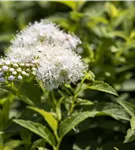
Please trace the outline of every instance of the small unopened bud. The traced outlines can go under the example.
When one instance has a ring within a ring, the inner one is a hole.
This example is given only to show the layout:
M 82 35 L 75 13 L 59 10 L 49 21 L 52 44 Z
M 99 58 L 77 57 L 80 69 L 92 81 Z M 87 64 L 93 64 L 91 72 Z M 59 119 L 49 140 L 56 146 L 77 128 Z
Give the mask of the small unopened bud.
M 18 67 L 18 64 L 17 65 L 16 63 L 12 65 L 16 68 Z
M 29 75 L 30 74 L 26 73 L 26 76 L 29 77 Z
M 6 80 L 2 77 L 0 77 L 0 82 L 4 82 Z
M 38 70 L 34 67 L 32 67 L 32 70 L 34 71 Z
M 9 71 L 13 72 L 14 70 L 14 68 L 10 68 Z
M 21 72 L 23 70 L 21 68 L 17 68 L 17 72 Z
M 29 67 L 31 65 L 28 63 L 26 63 L 26 66 Z
M 27 72 L 29 72 L 31 70 L 27 68 L 26 71 Z
M 20 66 L 24 66 L 24 63 L 20 63 Z
M 22 76 L 20 75 L 16 78 L 18 78 L 18 80 L 22 80 Z
M 35 75 L 36 75 L 36 71 L 32 71 L 32 74 Z
M 13 81 L 14 80 L 14 76 L 10 75 L 8 78 L 9 81 Z
M 22 75 L 26 75 L 26 72 L 24 71 L 22 71 Z
M 7 71 L 8 70 L 8 66 L 3 66 L 2 69 L 3 71 Z
M 13 71 L 12 74 L 15 75 L 18 73 L 15 71 Z

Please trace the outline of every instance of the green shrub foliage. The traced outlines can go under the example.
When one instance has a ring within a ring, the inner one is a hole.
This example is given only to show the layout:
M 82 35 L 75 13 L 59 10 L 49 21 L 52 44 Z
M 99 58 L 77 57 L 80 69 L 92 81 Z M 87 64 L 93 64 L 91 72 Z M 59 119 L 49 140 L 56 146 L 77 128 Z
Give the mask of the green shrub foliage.
M 0 1 L 0 53 L 1 57 L 5 57 L 13 39 L 17 32 L 22 30 L 30 23 L 46 19 L 59 25 L 59 28 L 65 32 L 74 33 L 82 42 L 74 52 L 81 56 L 88 67 L 88 71 L 84 73 L 83 77 L 75 83 L 65 83 L 57 88 L 52 90 L 45 88 L 42 82 L 35 80 L 34 75 L 21 81 L 9 82 L 4 83 L 0 73 L 0 146 L 0 150 L 133 150 L 135 146 L 135 72 L 135 1 L 102 1 L 100 2 L 92 1 L 19 1 Z M 6 74 L 8 80 L 9 74 Z M 1 63 L 0 68 L 3 69 Z M 66 42 L 63 39 L 62 43 Z M 12 80 L 11 75 L 9 80 Z M 21 80 L 20 76 L 18 79 Z

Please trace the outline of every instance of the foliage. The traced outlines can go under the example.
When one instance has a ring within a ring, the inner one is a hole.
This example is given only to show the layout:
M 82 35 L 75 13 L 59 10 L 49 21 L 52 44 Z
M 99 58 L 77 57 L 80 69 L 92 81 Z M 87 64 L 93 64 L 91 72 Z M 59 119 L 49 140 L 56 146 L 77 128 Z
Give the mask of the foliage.
M 86 73 L 83 79 L 75 84 L 67 84 L 52 91 L 45 90 L 42 83 L 31 80 L 24 81 L 21 85 L 17 83 L 5 86 L 1 84 L 0 91 L 0 150 L 43 150 L 47 149 L 59 150 L 63 149 L 72 150 L 121 150 L 134 149 L 135 145 L 135 104 L 134 100 L 135 82 L 135 51 L 135 32 L 134 28 L 135 18 L 135 2 L 131 1 L 94 2 L 90 1 L 55 1 L 51 2 L 47 1 L 22 1 L 18 2 L 12 1 L 1 1 L 0 4 L 0 52 L 1 56 L 4 56 L 4 52 L 8 49 L 11 40 L 17 31 L 21 30 L 30 22 L 34 22 L 43 19 L 47 19 L 59 24 L 60 28 L 61 28 L 68 32 L 72 32 L 80 38 L 83 43 L 77 49 L 77 51 L 88 65 L 90 71 Z

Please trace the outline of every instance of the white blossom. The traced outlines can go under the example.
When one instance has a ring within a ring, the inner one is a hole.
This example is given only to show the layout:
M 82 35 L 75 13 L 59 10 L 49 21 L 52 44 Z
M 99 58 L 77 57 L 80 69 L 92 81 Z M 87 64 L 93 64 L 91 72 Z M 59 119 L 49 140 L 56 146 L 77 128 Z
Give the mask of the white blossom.
M 80 79 L 84 74 L 85 69 L 86 71 L 86 66 L 83 61 L 82 61 L 80 56 L 78 56 L 75 52 L 68 49 L 64 49 L 63 47 L 59 46 L 51 47 L 48 46 L 49 49 L 42 51 L 41 55 L 39 55 L 40 59 L 39 65 L 37 73 L 38 78 L 42 80 L 44 82 L 45 88 L 50 90 L 56 88 L 58 88 L 58 86 L 63 84 L 64 83 L 68 83 L 72 82 L 74 83 Z M 43 48 L 40 49 L 44 49 L 44 46 Z
M 40 42 L 45 44 L 48 43 L 54 43 L 52 44 L 59 43 L 57 44 L 62 45 L 68 48 L 76 48 L 77 45 L 81 43 L 80 39 L 74 35 L 73 34 L 65 33 L 64 31 L 60 30 L 58 26 L 57 25 L 53 23 L 48 21 L 49 20 L 42 20 L 39 22 L 35 22 L 32 26 L 31 24 L 17 35 L 12 42 L 11 50 L 12 49 L 22 47 L 24 47 L 29 46 L 27 47 L 35 46 L 37 42 Z
M 77 45 L 81 43 L 79 39 L 74 35 L 72 35 L 61 30 L 54 24 L 47 21 L 41 21 L 40 23 L 36 22 L 32 25 L 30 25 L 16 36 L 16 38 L 12 41 L 12 45 L 11 46 L 6 54 L 6 55 L 9 59 L 11 64 L 8 65 L 13 68 L 15 69 L 11 73 L 16 76 L 15 78 L 19 80 L 23 80 L 24 76 L 28 77 L 32 75 L 36 76 L 37 78 L 35 79 L 43 81 L 44 87 L 49 90 L 56 88 L 65 83 L 76 83 L 83 76 L 85 71 L 87 67 L 85 63 L 84 63 L 79 55 L 75 53 L 74 49 L 76 49 Z M 16 70 L 16 75 L 15 73 Z

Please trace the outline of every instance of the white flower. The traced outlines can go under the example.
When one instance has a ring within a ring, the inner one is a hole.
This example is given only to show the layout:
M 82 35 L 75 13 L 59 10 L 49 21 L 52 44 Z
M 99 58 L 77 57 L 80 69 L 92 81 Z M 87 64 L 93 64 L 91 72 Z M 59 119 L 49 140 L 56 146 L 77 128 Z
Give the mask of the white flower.
M 66 33 L 62 31 L 54 24 L 47 21 L 40 21 L 42 22 L 37 22 L 32 25 L 30 25 L 24 30 L 16 36 L 16 37 L 12 42 L 12 44 L 9 50 L 6 54 L 9 59 L 13 69 L 14 68 L 15 70 L 11 73 L 16 76 L 16 79 L 21 80 L 23 79 L 22 75 L 28 77 L 32 75 L 36 75 L 38 80 L 42 80 L 46 89 L 51 90 L 55 88 L 57 88 L 61 85 L 65 83 L 76 83 L 83 76 L 86 69 L 87 68 L 85 63 L 84 63 L 79 55 L 75 53 L 74 49 L 75 49 L 77 45 L 81 43 L 79 39 L 75 36 L 68 33 Z M 15 75 L 14 71 L 18 72 Z M 12 60 L 14 60 L 14 63 L 12 64 Z M 18 77 L 18 74 L 22 74 L 20 75 Z
M 54 46 L 56 47 L 50 46 L 47 47 L 50 49 L 42 51 L 39 61 L 39 65 L 37 73 L 38 78 L 42 80 L 44 82 L 45 88 L 50 90 L 56 88 L 58 88 L 58 86 L 63 84 L 64 83 L 74 83 L 78 81 L 84 74 L 85 69 L 86 71 L 86 66 L 83 61 L 82 61 L 80 56 L 78 56 L 75 52 L 64 48 L 60 46 Z
M 38 43 L 40 42 L 45 44 L 48 43 L 54 43 L 52 44 L 59 43 L 57 44 L 62 45 L 68 48 L 76 48 L 77 45 L 81 43 L 80 39 L 74 35 L 73 34 L 65 33 L 64 31 L 60 30 L 58 26 L 55 24 L 46 20 L 42 20 L 39 22 L 35 22 L 32 26 L 31 24 L 17 35 L 15 39 L 12 42 L 11 50 L 21 47 L 25 47 L 27 46 L 29 47 L 37 45 L 37 41 Z

